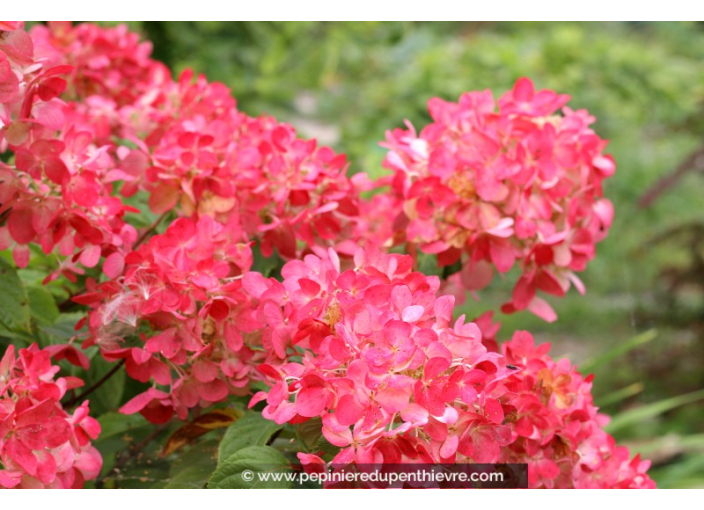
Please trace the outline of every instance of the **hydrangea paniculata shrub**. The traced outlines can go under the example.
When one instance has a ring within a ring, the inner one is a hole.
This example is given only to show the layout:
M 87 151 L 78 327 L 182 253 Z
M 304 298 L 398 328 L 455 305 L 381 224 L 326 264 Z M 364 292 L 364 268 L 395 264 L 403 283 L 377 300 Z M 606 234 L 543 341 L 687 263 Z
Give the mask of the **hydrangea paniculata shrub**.
M 573 285 L 584 292 L 576 273 L 583 270 L 612 222 L 613 206 L 602 195 L 602 181 L 616 170 L 586 111 L 566 108 L 568 96 L 537 90 L 524 78 L 496 102 L 489 92 L 467 92 L 456 104 L 433 98 L 428 105 L 433 121 L 418 134 L 412 126 L 387 132 L 385 166 L 394 173 L 374 184 L 362 173 L 348 178 L 346 156 L 298 136 L 293 127 L 268 116 L 252 117 L 239 111 L 229 88 L 186 70 L 177 78 L 151 55 L 151 46 L 126 28 L 56 22 L 25 32 L 23 22 L 0 22 L 0 250 L 10 249 L 17 268 L 27 267 L 33 243 L 56 260 L 44 282 L 64 278 L 86 285 L 73 302 L 90 308 L 75 330 L 87 326 L 83 346 L 118 364 L 144 388 L 119 408 L 125 414 L 140 413 L 154 425 L 187 418 L 231 397 L 243 397 L 280 425 L 320 420 L 323 437 L 337 449 L 333 463 L 527 463 L 530 487 L 654 487 L 646 472 L 649 465 L 614 443 L 591 397 L 591 377 L 584 377 L 566 360 L 555 361 L 523 331 L 499 347 L 490 313 L 471 321 L 453 316 L 455 297 L 441 291 L 477 291 L 516 265 L 521 273 L 505 312 L 527 309 L 550 321 L 556 315 L 536 291 L 561 296 Z M 103 460 L 91 443 L 101 431 L 85 402 L 70 412 L 66 392 L 83 384 L 76 377 L 60 377 L 51 357 L 88 369 L 89 357 L 70 343 L 5 351 L 0 364 L 0 487 L 79 487 L 98 476 Z M 417 272 L 419 253 L 435 256 L 440 267 L 461 267 L 447 280 Z M 278 280 L 252 271 L 255 260 L 277 254 L 287 261 Z M 139 232 L 127 215 L 149 210 L 161 219 Z M 310 468 L 325 463 L 318 455 L 299 453 L 300 460 Z M 403 244 L 410 256 L 386 253 Z M 159 234 L 158 222 L 177 217 Z M 366 201 L 360 194 L 366 191 L 382 191 Z

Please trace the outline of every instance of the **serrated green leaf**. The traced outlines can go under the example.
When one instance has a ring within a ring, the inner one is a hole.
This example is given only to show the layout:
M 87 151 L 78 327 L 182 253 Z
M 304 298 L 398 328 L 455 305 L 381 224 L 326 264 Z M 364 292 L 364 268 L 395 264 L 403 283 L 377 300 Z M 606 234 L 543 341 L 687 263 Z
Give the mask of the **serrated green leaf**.
M 247 447 L 254 446 L 264 446 L 267 442 L 282 426 L 264 418 L 259 413 L 249 412 L 240 418 L 232 425 L 227 430 L 219 446 L 219 465 L 236 452 Z
M 292 487 L 292 481 L 286 479 L 286 475 L 291 471 L 289 462 L 278 450 L 265 446 L 251 446 L 235 452 L 219 465 L 208 482 L 208 489 L 239 489 L 252 488 L 283 489 Z M 271 473 L 270 479 L 262 480 L 259 476 L 266 473 Z
M 0 259 L 0 325 L 10 332 L 30 332 L 30 312 L 28 299 L 26 290 L 15 269 L 4 260 Z

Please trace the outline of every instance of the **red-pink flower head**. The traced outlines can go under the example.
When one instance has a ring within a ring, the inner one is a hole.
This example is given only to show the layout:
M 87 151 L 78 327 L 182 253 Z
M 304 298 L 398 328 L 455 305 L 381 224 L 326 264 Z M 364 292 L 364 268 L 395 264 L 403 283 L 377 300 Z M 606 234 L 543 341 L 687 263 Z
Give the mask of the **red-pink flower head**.
M 62 272 L 75 281 L 73 273 L 83 273 L 79 266 L 95 267 L 101 258 L 115 251 L 129 251 L 136 237 L 135 229 L 124 222 L 124 214 L 133 209 L 124 205 L 119 199 L 112 196 L 115 166 L 108 147 L 96 142 L 96 133 L 90 124 L 78 125 L 71 120 L 71 107 L 59 98 L 66 86 L 65 76 L 73 69 L 66 64 L 52 65 L 35 54 L 31 37 L 18 25 L 13 32 L 0 32 L 0 98 L 0 151 L 10 150 L 15 154 L 11 164 L 0 163 L 0 214 L 7 214 L 7 221 L 0 229 L 0 249 L 13 248 L 13 256 L 17 266 L 24 267 L 29 263 L 30 243 L 38 243 L 45 253 L 55 253 L 63 258 L 60 267 L 48 279 L 56 278 Z
M 613 438 L 602 429 L 609 421 L 607 416 L 599 414 L 591 393 L 591 376 L 584 378 L 566 359 L 554 360 L 548 355 L 549 343 L 535 346 L 532 336 L 526 332 L 517 332 L 512 340 L 503 344 L 502 349 L 505 361 L 517 369 L 505 384 L 513 395 L 509 413 L 513 429 L 513 441 L 503 449 L 501 462 L 527 463 L 529 467 L 529 483 L 530 487 L 562 488 L 655 488 L 655 483 L 645 474 L 651 462 L 641 460 L 638 455 L 632 460 L 627 448 L 617 446 Z
M 84 100 L 92 95 L 111 99 L 118 106 L 133 104 L 141 96 L 170 81 L 171 77 L 169 70 L 164 64 L 151 58 L 152 46 L 151 42 L 141 41 L 138 33 L 130 31 L 127 25 L 121 24 L 114 27 L 106 27 L 90 23 L 83 23 L 73 26 L 71 22 L 50 22 L 48 26 L 40 25 L 34 26 L 30 33 L 38 57 L 55 65 L 60 63 L 71 65 L 73 70 L 69 78 L 71 84 L 68 99 Z
M 409 123 L 408 128 L 389 131 L 384 146 L 390 149 L 383 165 L 394 172 L 390 189 L 400 202 L 394 224 L 404 239 L 425 253 L 437 255 L 438 266 L 450 266 L 460 261 L 463 269 L 452 277 L 453 283 L 471 291 L 482 289 L 492 280 L 494 269 L 503 274 L 518 264 L 522 272 L 511 301 L 505 305 L 504 312 L 527 309 L 547 320 L 554 320 L 554 313 L 548 304 L 536 295 L 537 289 L 561 297 L 573 283 L 581 293 L 584 289 L 575 273 L 583 270 L 594 255 L 595 244 L 604 238 L 611 224 L 613 213 L 611 203 L 602 198 L 602 181 L 615 171 L 613 159 L 603 153 L 607 142 L 599 138 L 589 126 L 595 120 L 584 110 L 573 111 L 565 105 L 570 97 L 547 90 L 535 91 L 530 80 L 523 78 L 496 103 L 489 91 L 464 93 L 457 104 L 436 98 L 429 101 L 429 111 L 434 121 L 418 134 Z
M 451 462 L 468 449 L 460 438 L 488 426 L 491 430 L 477 459 L 488 461 L 498 458 L 499 447 L 510 438 L 510 427 L 502 425 L 501 401 L 507 392 L 502 382 L 511 372 L 498 364 L 499 355 L 484 348 L 479 328 L 462 317 L 452 322 L 453 296 L 436 297 L 440 280 L 412 271 L 412 259 L 408 256 L 382 253 L 370 247 L 356 252 L 352 266 L 343 269 L 334 251 L 287 263 L 282 270 L 283 283 L 267 280 L 253 272 L 244 276 L 244 286 L 259 302 L 260 320 L 265 323 L 263 343 L 270 354 L 268 363 L 259 368 L 273 387 L 254 396 L 252 404 L 266 399 L 265 416 L 276 421 L 296 423 L 321 416 L 326 440 L 342 449 L 335 461 L 379 459 L 389 462 L 438 458 Z
M 185 215 L 200 217 L 208 214 L 223 223 L 239 222 L 248 238 L 260 241 L 262 254 L 269 257 L 275 248 L 282 257 L 290 259 L 316 246 L 336 246 L 350 237 L 358 219 L 359 188 L 346 176 L 346 157 L 310 140 L 299 138 L 293 127 L 266 116 L 252 118 L 238 111 L 229 90 L 221 84 L 207 82 L 203 77 L 193 78 L 192 73 L 186 71 L 165 94 L 150 96 L 151 104 L 140 104 L 136 113 L 150 159 L 150 165 L 140 186 L 151 194 L 149 203 L 153 212 L 160 213 L 179 207 Z
M 319 147 L 315 140 L 300 139 L 292 127 L 267 116 L 252 118 L 238 111 L 230 90 L 223 84 L 209 82 L 188 69 L 175 81 L 162 64 L 150 59 L 151 46 L 122 25 L 112 29 L 84 23 L 73 28 L 69 23 L 56 23 L 46 27 L 35 27 L 31 32 L 37 52 L 46 61 L 72 65 L 66 99 L 74 100 L 64 113 L 77 128 L 89 126 L 97 141 L 105 144 L 117 142 L 109 151 L 118 162 L 104 181 L 125 181 L 120 193 L 127 197 L 141 190 L 150 193 L 149 206 L 157 215 L 178 207 L 185 216 L 212 216 L 222 223 L 240 223 L 249 239 L 261 241 L 261 253 L 269 257 L 275 250 L 286 259 L 294 258 L 316 246 L 332 246 L 351 255 L 354 250 L 349 239 L 366 229 L 359 221 L 359 186 L 346 176 L 346 158 L 327 147 Z
M 60 368 L 51 364 L 51 353 L 47 350 L 41 350 L 34 344 L 26 349 L 20 349 L 16 357 L 14 346 L 10 345 L 0 361 L 0 488 L 82 488 L 85 480 L 96 479 L 102 466 L 102 456 L 90 443 L 100 435 L 100 426 L 96 420 L 88 415 L 89 409 L 87 400 L 70 414 L 63 409 L 60 400 L 68 390 L 83 385 L 82 381 L 72 377 L 55 377 Z
M 224 399 L 229 395 L 246 393 L 256 352 L 250 348 L 259 338 L 251 334 L 259 325 L 248 321 L 248 298 L 242 291 L 242 277 L 252 264 L 251 250 L 238 227 L 220 225 L 207 215 L 197 220 L 185 218 L 176 220 L 163 234 L 157 235 L 124 258 L 116 253 L 106 260 L 104 270 L 113 279 L 95 286 L 76 300 L 93 308 L 88 318 L 90 336 L 85 345 L 98 345 L 104 357 L 110 360 L 124 359 L 128 375 L 142 382 L 151 382 L 154 387 L 127 403 L 121 410 L 128 414 L 140 412 L 152 422 L 161 423 L 169 420 L 174 413 L 185 420 L 189 409 L 199 406 L 206 407 Z
M 425 463 L 476 462 L 480 463 L 521 462 L 529 464 L 529 484 L 534 487 L 629 486 L 653 486 L 645 472 L 649 464 L 630 459 L 627 450 L 616 447 L 611 437 L 603 431 L 604 417 L 598 415 L 591 396 L 591 385 L 566 360 L 555 362 L 547 354 L 550 345 L 534 346 L 531 335 L 521 332 L 504 345 L 503 356 L 492 348 L 497 329 L 489 315 L 480 317 L 476 324 L 452 319 L 454 297 L 436 295 L 440 281 L 412 271 L 412 257 L 385 253 L 370 248 L 358 251 L 347 268 L 332 250 L 287 263 L 282 270 L 283 283 L 251 272 L 242 279 L 245 290 L 257 301 L 259 318 L 263 325 L 262 344 L 270 356 L 259 368 L 271 388 L 254 396 L 249 406 L 265 401 L 264 416 L 279 423 L 295 424 L 321 417 L 323 434 L 327 441 L 340 449 L 332 464 Z M 306 453 L 300 458 L 306 463 L 322 461 Z

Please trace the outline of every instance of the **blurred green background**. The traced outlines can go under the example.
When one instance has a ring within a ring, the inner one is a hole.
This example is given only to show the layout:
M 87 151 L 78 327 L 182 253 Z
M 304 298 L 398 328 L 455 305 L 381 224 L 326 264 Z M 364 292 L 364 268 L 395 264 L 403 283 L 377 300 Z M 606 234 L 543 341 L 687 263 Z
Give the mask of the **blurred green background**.
M 704 487 L 704 175 L 704 157 L 691 157 L 668 189 L 658 180 L 669 176 L 704 144 L 704 24 L 691 23 L 621 23 L 335 22 L 143 22 L 129 24 L 154 43 L 154 55 L 177 73 L 188 67 L 232 88 L 240 109 L 252 115 L 267 113 L 292 124 L 302 133 L 349 155 L 352 171 L 381 176 L 384 150 L 378 146 L 386 130 L 402 125 L 405 118 L 422 127 L 429 119 L 425 101 L 434 96 L 455 101 L 463 91 L 490 88 L 499 96 L 521 76 L 531 77 L 538 88 L 549 88 L 572 95 L 571 108 L 586 108 L 598 119 L 594 129 L 608 140 L 619 169 L 605 184 L 606 195 L 615 203 L 616 219 L 608 239 L 598 246 L 597 257 L 582 275 L 588 293 L 583 297 L 572 291 L 562 300 L 550 299 L 560 318 L 550 325 L 526 313 L 499 317 L 503 325 L 501 340 L 517 329 L 528 329 L 541 341 L 552 341 L 555 354 L 567 356 L 587 373 L 595 373 L 594 391 L 598 405 L 614 418 L 609 431 L 635 451 L 654 461 L 651 473 L 661 487 Z M 498 306 L 510 291 L 515 274 L 495 284 L 481 302 L 470 301 L 463 307 L 470 317 Z M 638 202 L 649 189 L 659 190 L 656 199 L 645 205 Z

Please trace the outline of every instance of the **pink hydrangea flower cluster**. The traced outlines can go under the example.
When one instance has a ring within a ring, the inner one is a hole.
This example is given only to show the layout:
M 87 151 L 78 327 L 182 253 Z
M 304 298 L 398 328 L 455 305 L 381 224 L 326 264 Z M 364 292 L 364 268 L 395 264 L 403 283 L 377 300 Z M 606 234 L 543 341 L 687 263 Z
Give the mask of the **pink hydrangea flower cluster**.
M 251 118 L 237 111 L 229 90 L 217 84 L 208 84 L 202 77 L 193 82 L 189 75 L 183 75 L 178 84 L 178 101 L 179 115 L 167 122 L 162 121 L 157 128 L 162 131 L 149 133 L 145 139 L 152 166 L 147 171 L 144 186 L 151 191 L 150 207 L 156 212 L 162 212 L 178 206 L 184 215 L 209 215 L 224 223 L 238 222 L 251 239 L 260 241 L 260 248 L 265 257 L 271 256 L 275 247 L 282 257 L 291 260 L 313 246 L 335 246 L 348 238 L 358 215 L 359 193 L 352 181 L 346 177 L 346 158 L 327 147 L 318 147 L 315 140 L 298 139 L 293 128 L 270 117 Z M 164 108 L 155 105 L 157 114 Z
M 67 390 L 83 385 L 81 380 L 71 377 L 55 377 L 60 367 L 51 365 L 51 351 L 39 349 L 36 345 L 20 350 L 16 357 L 14 346 L 10 345 L 0 361 L 0 488 L 83 488 L 84 481 L 96 478 L 102 466 L 102 456 L 90 443 L 100 435 L 100 424 L 88 415 L 88 401 L 84 402 L 71 413 L 63 409 L 60 401 Z
M 512 396 L 510 401 L 514 440 L 502 451 L 501 462 L 527 463 L 529 467 L 529 484 L 533 487 L 558 488 L 564 487 L 587 488 L 655 488 L 655 483 L 645 474 L 651 462 L 641 460 L 638 454 L 631 460 L 628 448 L 616 445 L 614 439 L 602 429 L 609 421 L 607 416 L 598 414 L 591 395 L 592 375 L 584 378 L 567 359 L 553 360 L 548 354 L 550 344 L 535 346 L 533 338 L 528 332 L 516 332 L 511 341 L 502 344 L 503 360 L 520 370 L 505 382 Z
M 24 143 L 32 130 L 45 128 L 56 129 L 61 128 L 63 117 L 61 113 L 62 102 L 56 98 L 65 88 L 66 82 L 59 76 L 67 71 L 68 66 L 48 66 L 35 59 L 31 38 L 24 30 L 24 22 L 0 22 L 0 151 L 7 151 L 8 144 L 17 145 Z
M 37 57 L 53 65 L 66 64 L 71 65 L 72 69 L 68 76 L 70 86 L 67 92 L 67 99 L 80 101 L 99 97 L 114 103 L 114 106 L 134 105 L 138 98 L 168 83 L 171 79 L 171 73 L 164 64 L 151 58 L 152 46 L 151 42 L 140 40 L 140 36 L 135 32 L 130 32 L 127 26 L 122 24 L 114 27 L 104 27 L 90 23 L 83 23 L 73 26 L 71 22 L 61 21 L 53 21 L 45 25 L 35 25 L 30 32 Z
M 583 270 L 594 256 L 595 244 L 604 238 L 612 222 L 613 210 L 611 203 L 602 197 L 602 181 L 615 172 L 614 160 L 603 152 L 607 142 L 599 138 L 588 126 L 596 120 L 584 110 L 573 111 L 565 105 L 570 97 L 547 90 L 535 91 L 530 79 L 522 78 L 498 100 L 498 109 L 490 91 L 464 93 L 457 104 L 436 98 L 429 101 L 429 110 L 433 121 L 418 134 L 412 126 L 387 132 L 385 166 L 395 173 L 381 184 L 390 182 L 392 192 L 398 199 L 396 225 L 404 240 L 425 253 L 435 254 L 441 268 L 461 261 L 462 269 L 452 277 L 452 285 L 473 291 L 483 288 L 492 280 L 494 269 L 504 274 L 518 263 L 522 273 L 515 286 L 512 298 L 504 307 L 505 312 L 527 309 L 547 320 L 555 320 L 555 314 L 546 301 L 536 295 L 537 290 L 562 297 L 573 283 L 581 293 L 585 289 L 575 273 Z M 387 245 L 399 239 L 386 240 Z
M 51 66 L 34 55 L 32 41 L 21 24 L 13 25 L 6 22 L 0 28 L 0 151 L 11 150 L 14 156 L 10 164 L 0 163 L 0 214 L 7 214 L 7 220 L 0 228 L 0 249 L 13 248 L 13 257 L 18 267 L 26 267 L 30 256 L 29 243 L 38 243 L 46 254 L 56 253 L 64 258 L 58 270 L 47 278 L 52 279 L 63 273 L 74 280 L 73 273 L 82 273 L 79 263 L 85 267 L 95 267 L 102 256 L 107 256 L 116 251 L 129 250 L 136 237 L 136 230 L 124 221 L 125 212 L 134 210 L 114 196 L 111 173 L 116 168 L 106 146 L 97 144 L 91 125 L 77 125 L 72 122 L 69 106 L 58 97 L 67 85 L 63 75 L 72 68 L 66 65 Z
M 346 156 L 334 153 L 329 147 L 318 147 L 315 141 L 299 139 L 291 126 L 266 116 L 252 118 L 238 111 L 230 90 L 222 84 L 211 83 L 187 70 L 175 81 L 164 66 L 150 58 L 151 46 L 138 40 L 125 26 L 106 28 L 85 24 L 74 27 L 64 24 L 54 24 L 49 27 L 37 27 L 31 32 L 43 54 L 52 62 L 65 62 L 75 67 L 69 78 L 69 96 L 79 100 L 73 107 L 74 123 L 95 126 L 103 140 L 117 141 L 114 151 L 119 162 L 110 178 L 126 182 L 121 191 L 126 197 L 142 189 L 149 192 L 151 210 L 159 214 L 178 207 L 180 213 L 189 216 L 211 215 L 224 223 L 239 222 L 252 240 L 261 240 L 261 252 L 270 257 L 275 247 L 283 258 L 294 258 L 309 246 L 336 246 L 341 250 L 352 250 L 350 239 L 359 213 L 359 186 L 346 177 Z
M 452 319 L 454 296 L 437 296 L 440 289 L 478 290 L 518 264 L 521 274 L 504 312 L 527 309 L 549 321 L 556 315 L 536 291 L 561 296 L 572 286 L 585 290 L 575 273 L 583 270 L 612 223 L 613 207 L 602 196 L 602 181 L 616 170 L 605 144 L 589 127 L 594 120 L 586 111 L 566 108 L 567 96 L 536 90 L 526 78 L 496 102 L 488 91 L 465 93 L 456 104 L 433 98 L 428 105 L 434 122 L 417 134 L 412 126 L 387 133 L 385 166 L 394 173 L 375 184 L 391 188 L 364 202 L 359 193 L 375 187 L 363 174 L 348 179 L 346 156 L 298 137 L 293 127 L 266 116 L 254 118 L 239 111 L 229 88 L 187 71 L 175 80 L 165 66 L 151 58 L 151 45 L 123 26 L 108 28 L 59 22 L 25 32 L 23 22 L 0 22 L 0 152 L 5 156 L 0 164 L 0 249 L 12 248 L 17 267 L 28 265 L 31 242 L 56 255 L 60 266 L 46 280 L 83 273 L 83 268 L 100 267 L 108 279 L 98 283 L 88 277 L 86 292 L 74 300 L 90 307 L 85 347 L 98 346 L 105 359 L 123 362 L 128 375 L 150 387 L 120 408 L 159 424 L 250 391 L 250 381 L 265 381 L 270 389 L 254 394 L 250 406 L 265 402 L 264 417 L 290 425 L 320 418 L 325 439 L 340 450 L 333 463 L 528 463 L 530 487 L 652 487 L 646 463 L 615 444 L 593 402 L 590 377 L 584 378 L 566 360 L 556 361 L 524 331 L 499 348 L 490 314 L 470 322 Z M 102 460 L 90 443 L 101 431 L 85 403 L 69 415 L 59 403 L 67 390 L 83 384 L 73 377 L 59 378 L 51 357 L 88 368 L 88 358 L 71 345 L 7 350 L 0 364 L 0 487 L 78 487 L 98 474 Z M 163 234 L 140 236 L 124 215 L 138 211 L 124 202 L 139 193 L 154 213 L 180 215 Z M 251 271 L 255 242 L 265 258 L 277 253 L 286 260 L 281 281 Z M 414 272 L 418 251 L 436 256 L 440 267 L 462 266 L 448 281 Z M 304 465 L 324 463 L 314 454 L 298 454 Z M 404 243 L 410 256 L 382 252 Z
M 109 269 L 121 276 L 90 287 L 89 292 L 74 299 L 93 308 L 87 320 L 90 334 L 84 346 L 97 345 L 106 359 L 113 361 L 124 359 L 127 374 L 138 381 L 151 382 L 153 386 L 127 403 L 121 410 L 127 414 L 139 412 L 153 423 L 165 423 L 175 414 L 184 420 L 190 408 L 207 407 L 233 394 L 246 394 L 257 354 L 249 346 L 257 337 L 249 334 L 259 325 L 247 323 L 248 299 L 242 290 L 242 275 L 252 266 L 251 248 L 236 225 L 223 226 L 206 215 L 197 220 L 183 218 L 176 220 L 165 233 L 153 236 L 148 242 L 122 259 L 116 254 L 105 263 L 116 267 Z
M 297 423 L 321 417 L 323 437 L 340 449 L 332 464 L 496 462 L 526 462 L 529 466 L 531 487 L 652 486 L 645 472 L 649 464 L 629 459 L 628 450 L 617 448 L 602 428 L 605 419 L 597 414 L 590 393 L 591 386 L 566 361 L 554 362 L 545 354 L 549 346 L 533 347 L 531 335 L 522 332 L 504 346 L 504 356 L 487 348 L 495 342 L 484 337 L 479 326 L 462 318 L 452 321 L 454 296 L 436 296 L 440 280 L 412 271 L 413 258 L 369 249 L 356 252 L 353 266 L 343 271 L 336 253 L 309 255 L 302 261 L 292 261 L 283 266 L 283 283 L 252 273 L 245 274 L 243 286 L 257 300 L 260 319 L 265 325 L 263 344 L 271 356 L 259 369 L 272 387 L 255 395 L 249 406 L 265 401 L 264 416 L 279 423 Z M 490 336 L 496 329 L 487 316 L 479 322 Z M 299 454 L 303 463 L 321 463 L 315 455 Z
M 189 368 L 177 370 L 168 399 L 163 391 L 143 404 L 153 420 L 164 420 L 173 411 L 183 418 L 190 406 L 215 401 L 246 385 L 248 368 L 230 359 L 247 360 L 254 353 L 240 348 L 231 319 L 219 321 L 228 311 L 220 292 L 229 292 L 234 303 L 238 277 L 252 265 L 248 239 L 259 239 L 262 253 L 268 257 L 276 247 L 283 257 L 294 257 L 308 246 L 335 245 L 345 238 L 357 213 L 358 191 L 345 174 L 345 157 L 313 142 L 299 139 L 292 128 L 269 117 L 251 118 L 238 111 L 228 88 L 187 72 L 174 82 L 162 64 L 150 59 L 150 47 L 124 28 L 106 28 L 85 24 L 75 27 L 62 23 L 34 27 L 31 39 L 20 24 L 6 23 L 3 50 L 10 74 L 19 85 L 3 89 L 3 144 L 15 154 L 12 164 L 0 165 L 0 212 L 9 212 L 7 225 L 0 228 L 0 249 L 11 247 L 18 267 L 28 265 L 30 243 L 39 243 L 45 252 L 65 257 L 47 281 L 64 273 L 69 278 L 99 264 L 111 280 L 77 301 L 97 306 L 97 296 L 104 300 L 102 307 L 91 315 L 91 332 L 109 359 L 125 358 L 129 375 L 165 385 L 171 366 L 209 357 L 223 370 L 215 380 L 204 374 L 207 363 L 196 364 L 197 380 Z M 149 206 L 159 214 L 176 208 L 194 220 L 175 223 L 165 235 L 153 239 L 146 248 L 130 253 L 137 243 L 137 231 L 123 220 L 126 211 L 140 212 L 123 204 L 122 199 L 140 191 L 150 193 Z M 153 342 L 172 342 L 154 357 L 146 349 L 118 347 L 118 332 L 125 335 L 124 320 L 134 326 L 147 323 L 161 331 L 173 323 L 183 337 L 168 341 L 169 331 Z M 223 260 L 214 274 L 223 278 L 222 287 L 204 289 L 188 304 L 197 308 L 184 310 L 185 302 L 167 303 L 164 309 L 151 310 L 162 297 L 191 292 L 203 282 L 183 284 L 183 276 L 196 269 L 211 278 L 208 259 L 215 250 Z M 227 335 L 230 346 L 225 354 L 202 348 L 203 333 Z M 182 243 L 205 246 L 169 268 L 161 268 L 165 254 L 184 249 Z M 146 294 L 142 278 L 151 272 L 160 293 Z M 202 239 L 204 233 L 221 233 L 219 241 Z M 65 90 L 67 102 L 56 97 Z M 196 386 L 206 397 L 196 396 Z M 224 373 L 235 379 L 226 383 Z M 173 347 L 183 341 L 187 347 Z

